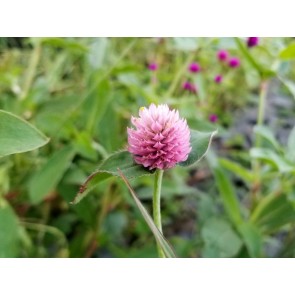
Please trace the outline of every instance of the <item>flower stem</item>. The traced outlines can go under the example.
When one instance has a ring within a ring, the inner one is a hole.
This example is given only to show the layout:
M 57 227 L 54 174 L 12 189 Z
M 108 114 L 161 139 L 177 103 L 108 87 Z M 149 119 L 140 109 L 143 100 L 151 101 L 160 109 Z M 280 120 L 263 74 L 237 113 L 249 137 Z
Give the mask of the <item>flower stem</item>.
M 261 179 L 260 174 L 261 170 L 260 163 L 258 159 L 254 159 L 253 161 L 252 159 L 252 165 L 255 176 L 255 180 L 252 186 L 252 192 L 251 196 L 252 202 L 252 206 L 255 206 L 260 188 L 261 184 Z M 266 81 L 262 81 L 261 83 L 259 99 L 259 103 L 257 117 L 257 126 L 261 126 L 264 124 L 265 108 L 265 103 L 267 92 L 268 82 Z M 262 143 L 262 139 L 260 135 L 261 134 L 256 134 L 255 139 L 255 146 L 256 148 L 260 148 Z
M 259 97 L 259 103 L 257 121 L 257 125 L 259 126 L 263 125 L 264 121 L 265 107 L 265 100 L 267 92 L 267 83 L 266 81 L 262 81 L 261 85 L 261 89 Z M 261 145 L 261 138 L 258 134 L 256 138 L 256 147 L 260 147 Z
M 161 233 L 162 233 L 161 214 L 160 197 L 161 199 L 161 189 L 162 181 L 164 170 L 158 169 L 157 169 L 155 173 L 154 189 L 153 200 L 153 216 L 155 224 Z M 159 258 L 165 258 L 165 255 L 161 248 L 159 244 L 157 244 Z

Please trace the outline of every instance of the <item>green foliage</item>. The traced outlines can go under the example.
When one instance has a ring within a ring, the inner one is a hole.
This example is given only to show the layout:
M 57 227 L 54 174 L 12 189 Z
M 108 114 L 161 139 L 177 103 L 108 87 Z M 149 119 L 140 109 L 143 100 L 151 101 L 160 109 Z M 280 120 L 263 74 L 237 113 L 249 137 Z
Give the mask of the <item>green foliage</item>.
M 13 211 L 10 207 L 5 201 L 0 199 L 0 254 L 0 258 L 6 258 L 18 256 L 19 250 L 19 246 L 20 238 L 19 240 L 20 228 L 18 222 L 17 217 Z
M 120 169 L 124 175 L 128 178 L 133 178 L 140 177 L 146 175 L 150 175 L 154 172 L 144 168 L 143 166 L 135 163 L 131 154 L 127 151 L 122 151 L 115 153 L 103 161 L 99 166 L 96 172 L 92 173 L 81 187 L 78 193 L 73 202 L 73 204 L 77 204 L 79 202 L 90 192 L 94 189 L 97 184 L 111 176 L 118 176 L 119 174 L 118 169 Z M 189 166 L 197 163 L 204 157 L 208 150 L 210 146 L 212 139 L 217 132 L 207 133 L 191 130 L 191 142 L 192 150 L 187 160 L 181 163 L 180 162 L 180 166 Z
M 66 147 L 58 151 L 53 155 L 48 160 L 40 170 L 36 171 L 29 183 L 29 192 L 30 198 L 32 203 L 35 204 L 41 201 L 55 188 L 69 166 L 75 154 L 75 150 L 70 146 L 66 146 Z
M 46 144 L 49 140 L 38 130 L 30 124 L 22 119 L 10 113 L 0 110 L 0 134 L 1 140 L 0 153 L 0 157 L 8 155 L 30 151 L 40 147 Z
M 203 226 L 201 234 L 205 244 L 203 251 L 203 257 L 233 257 L 237 255 L 240 250 L 242 246 L 242 241 L 232 228 L 230 224 L 225 220 L 215 217 L 208 220 Z
M 130 125 L 130 116 L 137 114 L 139 108 L 154 103 L 166 103 L 172 108 L 177 108 L 192 130 L 192 152 L 186 161 L 165 172 L 161 197 L 163 232 L 179 257 L 294 257 L 295 196 L 294 185 L 295 150 L 294 111 L 294 42 L 292 38 L 260 38 L 257 46 L 248 49 L 245 38 L 23 38 L 17 42 L 7 37 L 1 44 L 0 75 L 0 257 L 156 257 L 155 236 L 170 257 L 174 255 L 172 248 L 156 230 L 147 213 L 152 211 L 153 172 L 135 164 L 131 155 L 126 150 L 127 138 L 126 127 Z M 229 68 L 228 61 L 220 62 L 215 56 L 220 49 L 227 50 L 230 56 L 238 57 L 242 63 L 239 68 Z M 267 85 L 264 117 L 256 127 L 261 85 Z M 188 69 L 190 62 L 200 63 L 200 73 L 191 73 Z M 183 89 L 182 85 L 187 80 L 197 87 L 196 93 Z M 149 71 L 146 65 L 156 61 L 159 70 Z M 224 78 L 220 84 L 214 83 L 214 77 L 220 73 Z M 128 181 L 128 186 L 120 179 L 119 168 Z M 217 122 L 210 122 L 209 118 L 213 113 L 218 116 Z
M 292 43 L 290 44 L 280 52 L 279 57 L 280 55 L 280 58 L 285 60 L 294 59 L 295 57 L 295 43 Z
M 122 172 L 119 170 L 120 175 L 124 181 L 128 188 L 137 206 L 145 220 L 150 229 L 154 235 L 156 240 L 159 244 L 166 258 L 174 258 L 176 257 L 171 247 L 164 237 L 158 229 L 156 225 L 154 224 L 153 220 L 148 213 L 140 201 L 138 197 L 130 185 L 128 181 Z

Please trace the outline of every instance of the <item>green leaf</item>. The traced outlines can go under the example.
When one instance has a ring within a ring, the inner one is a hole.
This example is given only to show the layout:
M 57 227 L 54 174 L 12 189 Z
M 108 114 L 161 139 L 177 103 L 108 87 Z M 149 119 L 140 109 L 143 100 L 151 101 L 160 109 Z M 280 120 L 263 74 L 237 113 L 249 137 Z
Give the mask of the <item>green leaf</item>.
M 250 183 L 255 179 L 255 177 L 251 171 L 245 168 L 239 164 L 225 158 L 219 158 L 219 162 L 222 167 L 232 172 L 236 175 L 237 175 L 242 179 L 247 182 Z
M 48 143 L 49 139 L 45 137 L 42 133 L 33 126 L 27 122 L 20 118 L 10 113 L 0 110 L 0 136 L 1 140 L 0 151 L 0 157 L 12 154 L 25 152 L 33 150 L 38 148 Z
M 40 40 L 42 40 L 42 44 L 46 45 L 68 49 L 74 52 L 80 53 L 84 53 L 88 51 L 88 48 L 80 43 L 71 38 L 67 38 L 51 37 L 45 37 Z
M 141 203 L 138 197 L 132 188 L 127 179 L 121 171 L 119 169 L 119 173 L 123 180 L 127 186 L 137 206 L 149 227 L 154 235 L 157 242 L 160 246 L 164 253 L 167 258 L 174 258 L 176 257 L 174 252 L 170 245 L 161 232 L 160 232 L 147 211 L 143 205 Z
M 274 72 L 270 70 L 265 68 L 256 61 L 249 52 L 249 49 L 245 47 L 244 43 L 239 39 L 241 38 L 235 38 L 236 43 L 239 49 L 251 66 L 255 69 L 256 69 L 262 78 L 268 78 L 274 76 L 275 74 Z
M 226 220 L 219 218 L 213 217 L 208 220 L 204 225 L 201 231 L 201 236 L 204 241 L 205 245 L 203 252 L 203 257 L 233 257 L 237 255 L 240 250 L 242 246 L 242 241 L 236 233 L 231 226 Z
M 213 169 L 215 178 L 223 203 L 223 204 L 228 215 L 234 224 L 237 226 L 243 222 L 237 197 L 234 188 L 226 174 L 224 170 L 223 171 L 220 167 L 216 167 L 214 168 Z
M 295 212 L 294 208 L 286 196 L 282 195 L 282 196 L 271 195 L 271 196 L 263 198 L 258 204 L 252 214 L 250 219 L 262 232 L 270 233 L 289 223 L 295 223 Z
M 280 77 L 279 78 L 281 81 L 286 87 L 292 95 L 295 100 L 295 84 L 294 82 L 284 78 Z
M 239 231 L 244 241 L 248 251 L 251 257 L 255 258 L 256 257 L 261 257 L 262 253 L 262 236 L 259 230 L 256 226 L 251 223 L 242 223 L 238 228 Z
M 67 146 L 61 150 L 57 151 L 45 164 L 41 169 L 34 174 L 29 184 L 29 194 L 31 201 L 35 204 L 43 200 L 50 192 L 54 190 L 60 180 L 70 165 L 73 158 L 75 154 L 75 150 L 70 146 Z
M 209 132 L 200 132 L 195 130 L 191 130 L 191 143 L 192 149 L 186 161 L 179 163 L 180 166 L 190 166 L 197 163 L 205 156 L 208 151 L 212 141 L 213 137 L 213 136 L 217 134 L 217 131 Z
M 280 52 L 279 57 L 284 60 L 288 60 L 293 59 L 295 58 L 295 43 L 292 43 Z
M 281 150 L 280 144 L 278 142 L 275 138 L 271 130 L 271 129 L 266 126 L 258 125 L 257 124 L 254 128 L 254 133 L 258 135 L 259 135 L 265 139 L 274 146 L 275 149 L 279 151 Z
M 293 127 L 293 128 L 289 135 L 288 139 L 286 155 L 287 159 L 293 162 L 295 162 L 295 127 Z
M 122 171 L 127 178 L 134 178 L 139 177 L 144 175 L 148 175 L 153 173 L 153 171 L 147 170 L 141 165 L 136 164 L 133 159 L 132 155 L 127 151 L 120 151 L 113 154 L 101 163 L 97 171 L 90 175 L 81 187 L 72 204 L 76 204 L 79 202 L 90 192 L 101 182 L 106 179 L 112 176 L 119 176 L 118 167 Z
M 18 253 L 20 226 L 18 225 L 18 221 L 17 217 L 13 211 L 10 207 L 7 202 L 0 198 L 0 258 L 7 258 L 16 257 Z
M 91 66 L 95 69 L 101 69 L 103 66 L 104 61 L 106 56 L 108 44 L 108 39 L 104 37 L 99 37 L 101 38 L 95 38 L 93 42 L 90 47 L 90 51 L 88 55 L 88 60 Z
M 268 163 L 275 167 L 278 171 L 282 173 L 293 172 L 295 171 L 295 167 L 288 163 L 284 158 L 277 154 L 273 151 L 269 149 L 263 148 L 252 148 L 250 151 L 250 156 L 253 158 L 263 160 Z

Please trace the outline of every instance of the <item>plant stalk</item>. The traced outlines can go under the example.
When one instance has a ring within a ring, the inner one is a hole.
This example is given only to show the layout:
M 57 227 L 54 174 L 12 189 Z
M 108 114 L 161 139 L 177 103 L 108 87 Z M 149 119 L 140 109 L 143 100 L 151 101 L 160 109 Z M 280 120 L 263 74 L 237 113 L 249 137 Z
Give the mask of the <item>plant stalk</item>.
M 161 233 L 162 233 L 161 214 L 161 205 L 160 201 L 161 197 L 161 191 L 162 181 L 164 170 L 158 169 L 155 173 L 154 189 L 153 198 L 153 216 L 155 224 Z M 157 244 L 158 254 L 160 258 L 165 258 L 165 255 L 161 248 L 159 244 Z
M 257 118 L 257 126 L 261 126 L 264 124 L 265 108 L 265 103 L 267 91 L 267 85 L 268 85 L 267 81 L 262 81 L 261 84 L 260 92 L 259 97 L 259 102 Z M 260 189 L 261 182 L 260 173 L 260 163 L 258 159 L 256 159 L 252 161 L 252 165 L 254 172 L 255 176 L 256 175 L 255 179 L 256 179 L 253 185 L 252 190 L 252 197 L 251 197 L 253 205 L 256 203 L 257 195 L 257 193 Z M 255 140 L 255 146 L 256 148 L 260 148 L 262 143 L 262 139 L 260 135 L 256 133 Z

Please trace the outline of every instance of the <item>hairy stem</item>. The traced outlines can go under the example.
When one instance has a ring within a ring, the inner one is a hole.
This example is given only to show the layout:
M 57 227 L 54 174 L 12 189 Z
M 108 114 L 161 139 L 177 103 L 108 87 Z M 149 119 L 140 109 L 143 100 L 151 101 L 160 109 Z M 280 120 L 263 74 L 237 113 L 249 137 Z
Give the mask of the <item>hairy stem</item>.
M 154 189 L 153 200 L 153 216 L 155 224 L 161 233 L 162 233 L 161 214 L 161 205 L 160 201 L 161 195 L 161 189 L 163 174 L 164 170 L 158 169 L 155 173 Z M 157 246 L 158 250 L 158 254 L 160 258 L 165 258 L 165 255 L 161 248 L 159 244 Z

